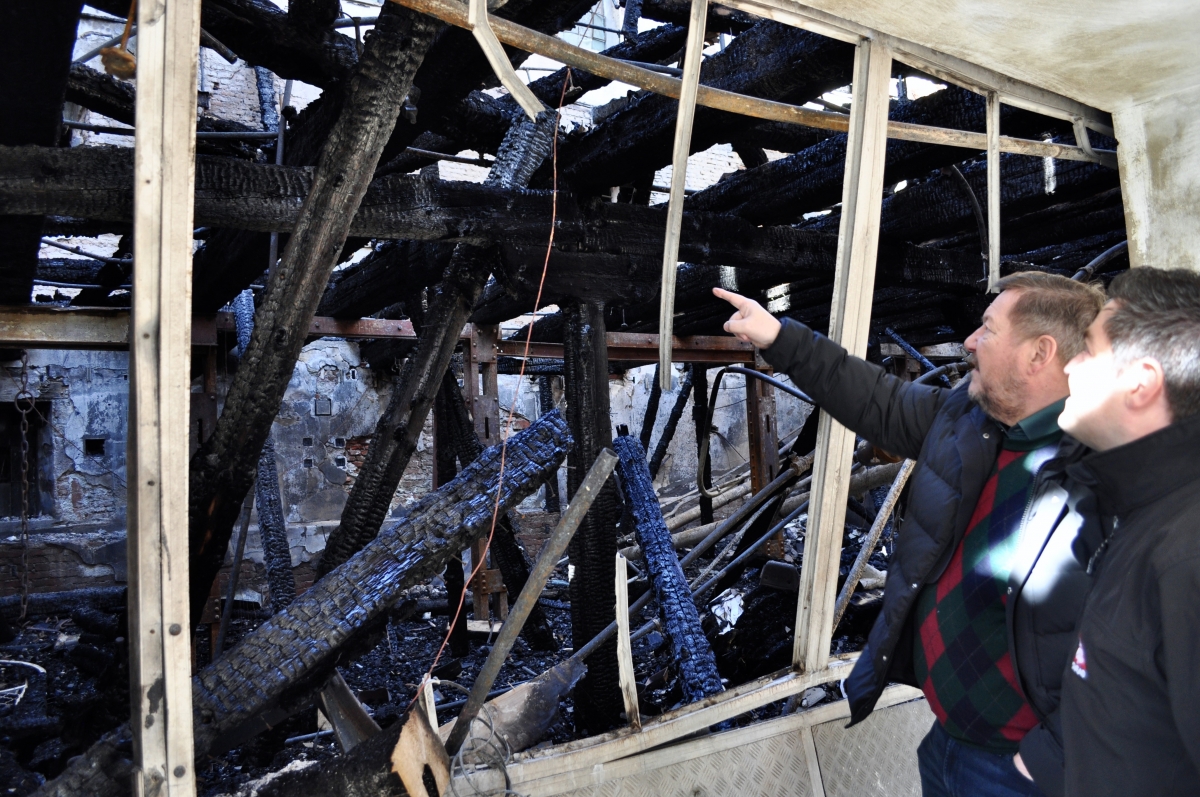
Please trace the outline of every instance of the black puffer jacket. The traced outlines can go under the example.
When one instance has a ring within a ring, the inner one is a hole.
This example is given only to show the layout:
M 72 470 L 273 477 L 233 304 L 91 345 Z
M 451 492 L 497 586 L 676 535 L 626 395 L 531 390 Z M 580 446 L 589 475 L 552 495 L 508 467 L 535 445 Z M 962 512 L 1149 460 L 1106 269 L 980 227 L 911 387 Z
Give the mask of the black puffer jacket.
M 890 563 L 882 610 L 868 638 L 868 643 L 845 685 L 850 699 L 852 725 L 868 717 L 889 681 L 914 685 L 912 609 L 922 586 L 937 581 L 961 539 L 999 453 L 1004 429 L 970 400 L 965 384 L 954 390 L 905 382 L 858 358 L 797 322 L 786 320 L 775 343 L 761 354 L 771 365 L 785 373 L 835 419 L 873 443 L 918 463 L 909 481 L 908 509 L 899 529 L 895 551 Z M 1062 749 L 1058 709 L 1063 670 L 1074 654 L 1076 625 L 1090 581 L 1071 549 L 1084 521 L 1078 505 L 1091 499 L 1088 491 L 1070 480 L 1065 470 L 1087 452 L 1082 445 L 1065 436 L 1058 452 L 1037 474 L 1010 582 L 1007 614 L 1010 645 L 1022 690 L 1043 723 L 1022 741 L 1022 757 L 1042 789 L 1051 797 L 1063 792 Z

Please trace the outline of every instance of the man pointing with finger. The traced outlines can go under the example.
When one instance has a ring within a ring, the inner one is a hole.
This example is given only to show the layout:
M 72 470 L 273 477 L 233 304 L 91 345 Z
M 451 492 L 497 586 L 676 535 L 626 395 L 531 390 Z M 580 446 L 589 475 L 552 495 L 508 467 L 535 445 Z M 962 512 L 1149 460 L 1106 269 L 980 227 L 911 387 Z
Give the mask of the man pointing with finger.
M 1087 453 L 1084 446 L 1063 434 L 1056 421 L 1069 391 L 1063 365 L 1083 349 L 1085 331 L 1104 301 L 1098 289 L 1057 276 L 1028 271 L 1004 278 L 978 329 L 964 342 L 976 365 L 963 390 L 911 384 L 849 353 L 828 338 L 791 319 L 778 321 L 753 300 L 717 288 L 714 293 L 737 308 L 724 329 L 760 349 L 768 364 L 785 373 L 837 421 L 890 452 L 916 460 L 907 510 L 890 564 L 882 610 L 845 687 L 850 700 L 852 725 L 866 718 L 889 681 L 920 686 L 938 720 L 917 750 L 924 797 L 1061 795 L 1065 784 L 1058 704 L 1062 674 L 1075 649 L 1076 623 L 1089 581 L 1070 549 L 1085 520 L 1077 505 L 1091 494 L 1071 481 L 1065 469 Z

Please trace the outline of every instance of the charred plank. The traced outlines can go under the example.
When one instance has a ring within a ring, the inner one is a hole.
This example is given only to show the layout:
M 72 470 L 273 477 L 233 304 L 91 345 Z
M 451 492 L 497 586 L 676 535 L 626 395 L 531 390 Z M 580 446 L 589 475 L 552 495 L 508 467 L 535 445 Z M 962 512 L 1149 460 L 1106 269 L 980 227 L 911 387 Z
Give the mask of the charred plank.
M 602 449 L 612 444 L 609 401 L 607 355 L 603 307 L 596 303 L 576 300 L 564 308 L 564 380 L 568 417 L 574 443 L 568 458 L 568 497 L 574 497 L 588 469 Z M 577 651 L 614 621 L 615 591 L 611 572 L 617 547 L 617 523 L 622 513 L 614 481 L 611 477 L 600 491 L 567 549 L 575 572 L 570 584 L 573 645 Z M 619 689 L 615 636 L 588 659 L 589 672 L 576 691 L 575 717 L 577 729 L 595 734 L 616 725 L 624 706 Z
M 644 450 L 636 438 L 623 433 L 614 440 L 613 447 L 620 459 L 618 467 L 623 493 L 634 520 L 634 532 L 640 545 L 658 604 L 664 631 L 671 645 L 673 659 L 679 669 L 682 689 L 687 703 L 724 691 L 714 655 L 701 627 L 699 614 L 694 604 L 689 585 L 671 541 L 671 535 L 663 519 Z

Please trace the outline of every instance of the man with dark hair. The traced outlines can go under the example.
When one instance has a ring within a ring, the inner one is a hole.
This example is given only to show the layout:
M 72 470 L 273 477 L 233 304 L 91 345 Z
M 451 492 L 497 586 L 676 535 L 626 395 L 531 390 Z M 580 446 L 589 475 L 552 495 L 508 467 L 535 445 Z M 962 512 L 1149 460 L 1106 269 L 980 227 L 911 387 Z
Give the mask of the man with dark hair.
M 965 342 L 977 367 L 957 390 L 912 384 L 846 352 L 843 348 L 792 319 L 777 320 L 754 301 L 719 289 L 714 292 L 738 308 L 724 329 L 762 349 L 765 360 L 784 372 L 839 422 L 890 452 L 916 460 L 908 504 L 889 566 L 882 611 L 846 684 L 854 724 L 868 717 L 889 681 L 921 686 L 937 719 L 917 753 L 925 797 L 1062 794 L 1063 773 L 1057 704 L 1063 672 L 1075 649 L 1075 625 L 1089 581 L 1071 548 L 1083 520 L 1075 508 L 1078 491 L 1066 476 L 1066 468 L 1084 455 L 1084 446 L 1063 435 L 1056 422 L 1068 391 L 1063 366 L 1083 348 L 1085 331 L 1104 301 L 1098 289 L 1054 275 L 1027 271 L 1004 279 L 980 326 Z
M 1059 421 L 1062 427 L 1095 450 L 1071 471 L 1092 488 L 1099 510 L 1099 539 L 1085 554 L 1095 582 L 1080 621 L 1077 650 L 1063 684 L 1062 724 L 1065 743 L 1067 794 L 1082 797 L 1153 795 L 1200 795 L 1200 465 L 1200 273 L 1139 267 L 1113 280 L 1109 301 L 1088 330 L 1086 349 L 1067 365 L 1071 393 Z

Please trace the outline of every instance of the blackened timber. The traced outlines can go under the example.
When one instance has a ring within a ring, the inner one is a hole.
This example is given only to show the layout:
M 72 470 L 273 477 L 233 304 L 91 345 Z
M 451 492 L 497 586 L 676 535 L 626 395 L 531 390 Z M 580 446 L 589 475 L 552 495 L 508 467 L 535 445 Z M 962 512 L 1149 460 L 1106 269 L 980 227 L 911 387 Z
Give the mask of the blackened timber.
M 282 699 L 290 688 L 332 667 L 340 650 L 373 621 L 381 617 L 406 589 L 439 573 L 456 553 L 487 534 L 498 497 L 501 512 L 515 507 L 555 473 L 570 442 L 565 420 L 560 413 L 551 413 L 508 440 L 503 479 L 499 479 L 500 447 L 491 448 L 447 485 L 418 499 L 407 517 L 384 531 L 351 561 L 321 579 L 291 605 L 255 629 L 192 680 L 195 756 L 201 761 L 218 740 Z M 129 795 L 127 749 L 117 742 L 128 733 L 123 729 L 108 735 L 94 748 L 73 761 L 57 779 L 45 785 L 39 793 L 49 797 L 122 797 Z
M 368 184 L 418 66 L 440 25 L 419 14 L 387 6 L 382 11 L 349 85 L 343 111 L 328 140 L 312 179 L 312 186 L 280 262 L 273 270 L 258 316 L 258 323 L 228 393 L 212 437 L 194 454 L 190 470 L 189 511 L 192 578 L 191 600 L 193 623 L 197 622 L 212 582 L 224 556 L 233 525 L 254 474 L 254 468 L 290 380 L 309 325 Z
M 476 90 L 444 116 L 436 120 L 437 132 L 450 137 L 462 147 L 484 152 L 495 152 L 510 125 L 525 114 L 511 95 L 495 98 Z M 605 50 L 600 54 L 613 58 L 654 63 L 677 52 L 684 44 L 686 29 L 675 25 L 664 25 L 639 34 L 633 41 L 622 42 Z M 584 93 L 609 85 L 611 81 L 574 68 L 565 67 L 529 83 L 529 88 L 535 96 L 550 108 L 559 107 L 561 97 L 568 105 Z M 565 98 L 562 90 L 569 70 L 572 74 Z
M 706 26 L 707 34 L 718 33 L 737 34 L 749 29 L 759 20 L 755 16 L 714 3 L 709 5 Z M 648 19 L 681 25 L 688 24 L 690 7 L 690 3 L 685 0 L 643 0 L 640 4 L 640 15 Z
M 438 398 L 438 408 L 445 422 L 447 446 L 453 448 L 461 466 L 465 467 L 476 459 L 483 450 L 474 425 L 468 413 L 464 397 L 453 374 L 447 369 Z M 493 536 L 491 551 L 511 600 L 520 594 L 529 578 L 530 568 L 523 551 L 516 539 L 513 515 L 506 512 L 499 516 Z M 542 607 L 536 604 L 531 611 L 521 632 L 524 639 L 536 650 L 549 650 L 557 648 L 557 640 Z M 557 488 L 557 476 L 546 482 L 547 488 L 552 484 Z
M 257 465 L 255 483 L 255 507 L 257 514 L 272 609 L 279 612 L 290 603 L 296 593 L 290 553 L 273 442 L 269 435 L 264 443 Z M 253 293 L 246 289 L 234 299 L 233 306 L 239 354 L 248 346 L 254 325 L 255 307 Z M 240 562 L 235 562 L 234 567 L 240 567 Z
M 728 212 L 765 224 L 795 223 L 806 213 L 830 207 L 841 200 L 846 152 L 846 134 L 836 134 L 800 152 L 753 169 L 735 173 L 689 198 L 686 205 L 689 209 Z M 895 121 L 982 132 L 985 125 L 985 103 L 982 97 L 965 89 L 951 86 L 913 101 L 893 103 L 890 118 Z M 894 140 L 888 141 L 884 181 L 888 185 L 921 176 L 939 167 L 960 162 L 974 153 L 961 148 Z M 1038 137 L 1057 125 L 1056 121 L 1006 105 L 1002 121 L 1007 135 Z
M 701 440 L 710 435 L 710 431 L 706 426 L 708 410 L 709 390 L 707 369 L 703 364 L 695 363 L 692 365 L 693 387 L 693 420 L 698 451 L 699 452 Z M 713 522 L 713 503 L 711 497 L 701 494 L 699 498 L 700 520 L 702 526 Z M 712 484 L 711 457 L 705 457 L 704 470 L 702 476 L 704 484 Z
M 656 365 L 651 390 L 643 416 L 640 432 L 640 442 L 644 450 L 648 449 L 656 422 L 662 393 L 661 382 L 659 377 L 661 365 Z
M 969 198 L 952 176 L 939 174 L 925 182 L 888 196 L 883 202 L 880 221 L 880 242 L 908 241 L 919 243 L 976 227 L 975 215 Z M 1097 164 L 1074 161 L 1055 161 L 1056 188 L 1053 193 L 1047 193 L 1043 159 L 1001 153 L 1001 206 L 1004 218 L 1009 219 L 1068 201 L 1085 198 L 1119 186 L 1118 174 Z M 960 170 L 982 203 L 986 194 L 986 162 L 978 161 L 967 165 Z M 832 213 L 811 224 L 811 228 L 828 232 L 838 230 L 839 213 Z
M 334 274 L 318 308 L 317 314 L 339 318 L 362 318 L 372 315 L 388 304 L 436 283 L 445 272 L 454 249 L 454 244 L 438 244 L 404 240 L 382 242 L 362 260 Z
M 663 519 L 658 499 L 653 487 L 653 479 L 646 465 L 645 451 L 636 439 L 626 434 L 616 437 L 613 447 L 619 458 L 618 470 L 626 503 L 634 519 L 634 532 L 641 549 L 658 604 L 664 632 L 671 647 L 672 661 L 679 671 L 682 690 L 687 703 L 724 691 L 713 652 L 701 627 L 699 614 L 694 604 L 688 582 L 672 544 L 671 534 Z
M 47 0 L 43 2 L 11 2 L 0 5 L 0 22 L 5 30 L 21 33 L 11 35 L 4 52 L 9 63 L 20 64 L 21 76 L 0 81 L 0 146 L 31 145 L 56 146 L 62 133 L 62 107 L 82 0 Z M 37 264 L 43 220 L 40 216 L 0 216 L 0 304 L 23 305 L 29 303 Z
M 447 400 L 453 401 L 461 393 L 452 370 L 448 367 L 434 405 L 434 435 L 435 445 L 433 490 L 437 489 L 453 480 L 458 472 L 448 419 Z M 465 574 L 460 550 L 447 564 L 443 577 L 446 589 L 447 611 L 450 626 L 447 637 L 451 654 L 457 657 L 467 656 L 471 650 L 467 626 L 465 592 Z
M 568 457 L 568 499 L 572 498 L 601 450 L 612 445 L 609 398 L 607 356 L 603 307 L 596 303 L 576 300 L 564 307 L 564 384 L 568 418 L 574 442 Z M 622 512 L 613 478 L 608 479 L 600 491 L 567 549 L 574 572 L 570 585 L 573 645 L 577 651 L 614 621 L 615 590 L 611 573 L 617 547 L 617 524 Z M 597 650 L 588 660 L 589 673 L 575 690 L 575 718 L 577 730 L 596 734 L 616 725 L 624 706 L 619 687 L 615 636 Z
M 550 375 L 537 376 L 539 389 L 539 414 L 544 414 L 554 409 L 553 388 Z M 561 509 L 559 497 L 559 487 L 557 479 L 548 480 L 545 486 L 544 512 L 558 514 Z
M 657 477 L 658 473 L 677 428 L 685 407 L 690 397 L 693 381 L 694 368 L 704 367 L 691 364 L 685 374 L 666 424 L 647 465 L 651 480 Z
M 360 467 L 338 527 L 329 536 L 317 571 L 323 575 L 343 563 L 375 537 L 386 515 L 434 401 L 464 325 L 492 267 L 491 252 L 460 244 L 452 256 L 446 280 L 439 284 L 426 315 L 415 352 L 404 361 L 385 411 L 379 417 L 363 463 Z
M 392 175 L 373 181 L 349 227 L 352 234 L 365 237 L 460 241 L 482 246 L 498 240 L 510 276 L 519 268 L 517 284 L 535 287 L 543 261 L 552 197 L 549 191 L 510 191 L 479 184 L 426 179 L 422 176 Z M 580 291 L 584 288 L 627 301 L 654 297 L 660 270 L 666 211 L 661 208 L 580 199 L 560 191 L 555 248 L 547 281 L 548 296 L 596 295 Z M 0 147 L 0 213 L 69 216 L 111 222 L 128 222 L 132 209 L 132 153 L 126 148 L 90 147 L 65 150 L 33 147 Z M 725 265 L 797 275 L 807 271 L 832 275 L 837 234 L 783 226 L 765 227 L 730 215 L 687 212 L 682 225 L 681 259 L 700 264 Z M 291 231 L 312 182 L 308 170 L 207 157 L 197 159 L 196 224 L 284 232 Z M 917 247 L 881 247 L 878 271 L 883 278 L 901 281 L 941 280 L 960 269 L 973 283 L 979 255 Z
M 75 63 L 71 65 L 66 86 L 65 100 L 124 124 L 132 126 L 134 122 L 134 90 L 132 84 L 120 80 L 82 64 Z
M 740 36 L 722 52 L 704 60 L 699 81 L 704 85 L 771 100 L 802 103 L 849 82 L 854 53 L 850 45 L 771 21 L 762 21 Z M 658 95 L 646 93 L 635 105 L 608 118 L 575 144 L 561 148 L 559 159 L 560 176 L 578 192 L 601 190 L 623 184 L 670 163 L 678 101 Z M 754 125 L 750 118 L 698 106 L 691 143 L 691 152 L 698 152 L 736 137 L 739 131 Z M 545 168 L 535 181 L 536 186 L 549 178 Z
M 427 130 L 443 130 L 442 118 L 453 115 L 459 103 L 471 93 L 494 78 L 494 73 L 471 33 L 452 26 L 442 31 L 413 82 L 419 93 L 417 124 L 398 124 L 384 151 L 382 163 L 387 163 L 400 154 L 419 135 Z M 537 31 L 553 35 L 568 29 L 594 5 L 594 0 L 509 0 L 494 12 L 494 16 L 512 21 Z M 510 60 L 517 66 L 530 55 L 514 48 L 505 48 Z

